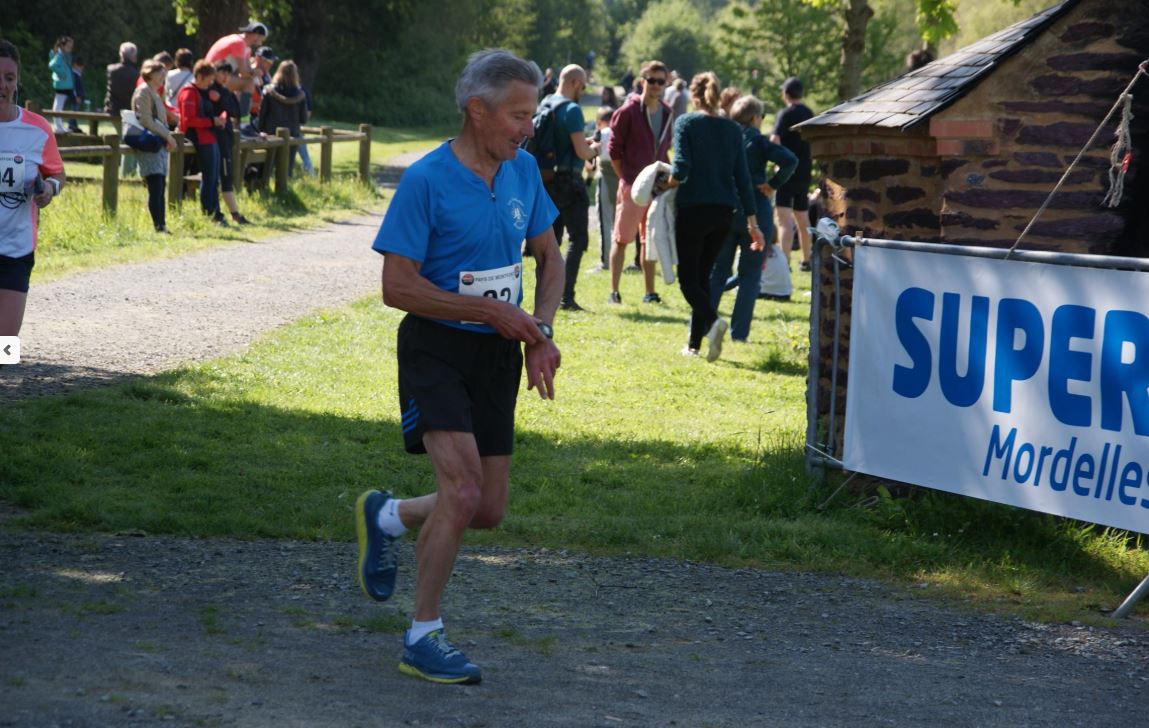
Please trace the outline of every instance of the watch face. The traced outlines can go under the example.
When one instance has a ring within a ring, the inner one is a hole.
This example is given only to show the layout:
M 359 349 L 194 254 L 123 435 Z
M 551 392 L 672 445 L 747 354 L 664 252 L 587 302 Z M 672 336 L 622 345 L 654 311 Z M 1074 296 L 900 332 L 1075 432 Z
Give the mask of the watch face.
M 548 338 L 553 339 L 553 328 L 549 325 L 545 323 L 540 322 L 538 326 L 541 332 Z

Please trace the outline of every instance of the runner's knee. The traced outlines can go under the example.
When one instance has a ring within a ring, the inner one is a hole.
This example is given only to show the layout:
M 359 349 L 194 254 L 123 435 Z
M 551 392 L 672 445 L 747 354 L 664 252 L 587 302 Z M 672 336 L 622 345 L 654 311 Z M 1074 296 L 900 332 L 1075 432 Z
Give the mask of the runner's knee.
M 453 527 L 459 530 L 469 527 L 479 509 L 481 502 L 481 478 L 475 478 L 463 481 L 446 488 L 440 486 L 436 508 L 446 515 Z
M 470 528 L 477 529 L 489 529 L 497 527 L 501 522 L 505 514 L 505 503 L 493 503 L 491 504 L 484 504 L 478 508 L 469 525 Z

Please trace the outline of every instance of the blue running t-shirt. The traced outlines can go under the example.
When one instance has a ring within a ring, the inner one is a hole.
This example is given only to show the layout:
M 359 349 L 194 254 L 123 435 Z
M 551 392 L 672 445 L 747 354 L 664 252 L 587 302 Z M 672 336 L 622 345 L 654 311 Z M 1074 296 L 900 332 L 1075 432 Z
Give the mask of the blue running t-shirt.
M 453 293 L 492 297 L 520 305 L 522 298 L 522 248 L 524 240 L 543 234 L 559 214 L 543 186 L 535 158 L 521 149 L 514 160 L 502 163 L 494 178 L 493 191 L 480 177 L 457 160 L 448 141 L 406 169 L 372 247 L 380 253 L 394 253 L 421 263 L 420 274 L 440 289 Z M 465 330 L 494 333 L 489 325 L 456 321 L 441 322 Z

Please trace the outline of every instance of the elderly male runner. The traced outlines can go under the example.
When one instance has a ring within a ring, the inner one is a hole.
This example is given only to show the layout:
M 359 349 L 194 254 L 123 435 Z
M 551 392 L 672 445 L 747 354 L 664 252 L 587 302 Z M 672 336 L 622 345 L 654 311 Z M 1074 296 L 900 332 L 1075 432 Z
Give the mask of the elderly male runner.
M 456 100 L 464 119 L 461 133 L 406 170 L 373 246 L 384 255 L 383 298 L 386 304 L 409 312 L 398 329 L 399 396 L 406 451 L 430 454 L 437 483 L 437 493 L 401 501 L 375 490 L 360 495 L 356 508 L 360 585 L 368 596 L 381 601 L 390 597 L 395 584 L 397 539 L 408 529 L 418 527 L 415 613 L 399 666 L 402 672 L 439 683 L 477 683 L 481 670 L 447 640 L 440 614 L 440 602 L 465 529 L 496 527 L 505 513 L 514 429 L 514 411 L 524 362 L 529 386 L 551 400 L 561 354 L 552 340 L 551 324 L 563 290 L 564 265 L 551 225 L 558 213 L 546 192 L 534 158 L 518 147 L 532 130 L 542 76 L 537 66 L 501 49 L 473 54 L 456 85 Z M 522 242 L 536 261 L 534 316 L 522 311 Z

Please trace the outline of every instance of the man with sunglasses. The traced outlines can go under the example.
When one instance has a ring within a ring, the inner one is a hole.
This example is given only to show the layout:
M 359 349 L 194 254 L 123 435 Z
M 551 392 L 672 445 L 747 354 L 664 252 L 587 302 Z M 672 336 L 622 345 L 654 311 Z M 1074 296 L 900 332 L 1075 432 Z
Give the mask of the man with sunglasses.
M 654 261 L 647 261 L 641 251 L 646 241 L 646 219 L 648 206 L 638 205 L 631 197 L 631 188 L 637 176 L 644 168 L 657 161 L 669 162 L 668 152 L 671 144 L 672 110 L 661 98 L 669 77 L 668 68 L 661 61 L 649 61 L 642 66 L 643 94 L 630 94 L 624 104 L 612 116 L 608 148 L 612 164 L 619 178 L 619 184 L 610 260 L 611 286 L 610 303 L 621 304 L 619 286 L 626 259 L 626 246 L 638 237 L 645 287 L 644 303 L 660 303 L 661 299 L 654 290 L 655 270 Z

